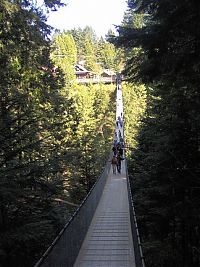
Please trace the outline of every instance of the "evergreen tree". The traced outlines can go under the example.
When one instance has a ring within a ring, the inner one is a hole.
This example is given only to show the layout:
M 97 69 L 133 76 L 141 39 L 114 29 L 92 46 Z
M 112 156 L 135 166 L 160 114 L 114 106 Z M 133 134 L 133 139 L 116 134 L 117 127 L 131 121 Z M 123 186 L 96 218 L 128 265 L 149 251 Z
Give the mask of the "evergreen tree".
M 91 85 L 87 86 L 81 85 L 76 85 L 73 89 L 73 99 L 76 104 L 76 112 L 78 123 L 77 128 L 73 140 L 74 143 L 72 147 L 74 148 L 76 152 L 71 162 L 72 163 L 71 168 L 70 194 L 72 198 L 76 198 L 78 202 L 88 193 L 98 176 L 107 159 L 110 150 L 112 139 L 114 112 L 114 107 L 110 104 L 113 102 L 114 94 L 114 86 L 102 85 Z
M 113 44 L 110 43 L 105 41 L 104 39 L 100 39 L 98 46 L 98 59 L 101 64 L 101 67 L 102 65 L 103 69 L 107 69 L 114 70 L 116 67 L 116 50 Z
M 57 158 L 59 144 L 58 140 L 62 139 L 60 132 L 64 119 L 62 115 L 64 102 L 59 90 L 64 83 L 60 72 L 53 73 L 53 65 L 49 59 L 49 45 L 48 36 L 50 29 L 45 23 L 45 18 L 40 10 L 31 3 L 24 1 L 0 1 L 0 20 L 1 28 L 0 39 L 1 49 L 0 53 L 1 61 L 0 67 L 1 71 L 0 88 L 0 127 L 1 131 L 0 166 L 1 171 L 0 188 L 0 251 L 1 256 L 0 261 L 1 266 L 29 266 L 33 264 L 34 259 L 39 251 L 44 248 L 52 237 L 52 233 L 61 225 L 54 203 L 54 197 L 62 193 L 62 183 L 57 172 L 62 170 Z M 60 1 L 46 1 L 46 6 L 52 8 L 57 7 Z M 53 221 L 57 215 L 57 222 Z M 45 242 L 41 243 L 42 238 Z M 54 179 L 57 174 L 57 180 Z
M 46 24 L 46 18 L 41 8 L 35 5 L 36 1 L 13 1 L 5 0 L 0 2 L 0 24 L 1 28 L 0 37 L 0 120 L 0 215 L 0 266 L 33 266 L 55 237 L 77 205 L 84 197 L 96 180 L 107 158 L 112 140 L 114 109 L 112 104 L 114 100 L 114 85 L 81 86 L 71 83 L 74 77 L 74 72 L 69 69 L 76 63 L 77 51 L 75 40 L 70 33 L 57 34 L 51 43 L 49 39 L 51 27 Z M 42 4 L 48 9 L 56 10 L 62 3 L 58 0 L 45 0 Z M 94 36 L 87 30 L 91 46 L 91 52 L 93 57 L 96 49 Z M 63 58 L 58 56 L 64 54 Z
M 58 34 L 54 37 L 52 54 L 51 56 L 56 65 L 56 66 L 60 67 L 65 74 L 65 79 L 67 83 L 69 83 L 74 80 L 75 80 L 75 71 L 74 67 L 77 62 L 77 50 L 75 42 L 73 37 L 71 34 L 63 32 L 64 33 Z
M 91 71 L 97 72 L 99 71 L 99 67 L 97 63 L 96 50 L 94 45 L 92 41 L 92 40 L 86 38 L 84 41 L 84 49 L 85 65 L 86 69 L 90 70 Z
M 196 1 L 145 1 L 129 0 L 129 7 L 137 14 L 144 18 L 141 27 L 129 26 L 119 28 L 119 37 L 116 42 L 131 51 L 126 67 L 126 73 L 132 81 L 142 81 L 147 84 L 148 92 L 148 106 L 146 115 L 139 139 L 139 149 L 133 154 L 133 163 L 129 171 L 134 173 L 135 183 L 134 188 L 136 202 L 143 236 L 147 266 L 198 266 L 200 261 L 199 256 L 199 201 L 199 134 L 199 77 L 198 73 L 199 55 L 199 12 L 200 4 Z

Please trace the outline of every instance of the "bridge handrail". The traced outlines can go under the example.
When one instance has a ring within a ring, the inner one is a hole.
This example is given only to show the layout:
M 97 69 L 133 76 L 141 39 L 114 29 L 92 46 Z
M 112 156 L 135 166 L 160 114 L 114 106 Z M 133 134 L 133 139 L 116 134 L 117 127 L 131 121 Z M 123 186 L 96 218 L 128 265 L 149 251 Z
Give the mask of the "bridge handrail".
M 111 151 L 108 159 L 106 164 L 101 174 L 87 195 L 83 200 L 80 205 L 63 228 L 54 240 L 50 247 L 46 251 L 34 267 L 44 267 L 73 266 L 79 251 L 88 229 L 97 206 L 104 188 L 110 169 L 111 165 L 109 160 L 110 160 L 112 153 Z
M 116 82 L 116 78 L 112 77 L 101 77 L 97 78 L 78 78 L 75 80 L 79 83 L 114 83 Z
M 142 247 L 140 239 L 139 231 L 138 229 L 136 215 L 134 206 L 132 193 L 131 190 L 129 175 L 128 173 L 127 160 L 125 160 L 126 172 L 127 184 L 128 194 L 129 206 L 130 214 L 131 228 L 133 240 L 134 249 L 135 255 L 135 259 L 136 267 L 145 267 L 145 263 L 143 254 Z

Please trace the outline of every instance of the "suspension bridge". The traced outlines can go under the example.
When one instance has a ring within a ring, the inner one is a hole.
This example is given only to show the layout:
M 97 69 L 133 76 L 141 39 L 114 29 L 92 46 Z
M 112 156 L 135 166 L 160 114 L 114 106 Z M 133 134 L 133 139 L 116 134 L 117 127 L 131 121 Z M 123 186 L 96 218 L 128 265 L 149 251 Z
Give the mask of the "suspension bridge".
M 126 159 L 122 161 L 121 173 L 113 174 L 110 161 L 112 156 L 111 152 L 107 163 L 101 175 L 74 214 L 67 223 L 48 249 L 34 267 L 145 267 L 137 224 L 136 218 L 130 186 Z M 121 84 L 116 84 L 116 127 L 113 141 L 118 143 L 124 140 L 123 123 L 123 110 L 122 89 Z

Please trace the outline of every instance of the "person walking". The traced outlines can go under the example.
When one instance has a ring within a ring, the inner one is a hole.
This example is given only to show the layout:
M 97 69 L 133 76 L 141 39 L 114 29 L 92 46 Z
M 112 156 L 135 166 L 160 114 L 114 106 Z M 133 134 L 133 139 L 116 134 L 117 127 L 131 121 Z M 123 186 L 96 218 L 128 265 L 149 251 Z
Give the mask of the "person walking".
M 121 159 L 122 161 L 120 153 L 118 153 L 117 158 L 117 169 L 118 173 L 121 173 Z
M 113 172 L 113 174 L 116 174 L 116 170 L 118 162 L 117 158 L 114 154 L 111 161 Z

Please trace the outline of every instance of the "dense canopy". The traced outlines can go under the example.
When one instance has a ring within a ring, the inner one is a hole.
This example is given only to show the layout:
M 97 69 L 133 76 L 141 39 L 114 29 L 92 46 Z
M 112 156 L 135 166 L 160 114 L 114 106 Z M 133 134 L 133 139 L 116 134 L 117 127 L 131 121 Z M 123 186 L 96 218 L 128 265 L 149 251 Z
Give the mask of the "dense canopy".
M 128 9 L 125 13 L 122 24 L 117 27 L 118 35 L 111 33 L 105 39 L 97 37 L 90 26 L 61 32 L 57 31 L 52 35 L 52 28 L 46 24 L 46 14 L 63 6 L 62 0 L 53 0 L 35 1 L 1 0 L 0 5 L 0 167 L 0 267 L 24 267 L 33 266 L 49 245 L 94 184 L 104 165 L 110 152 L 115 124 L 115 84 L 93 84 L 81 85 L 77 82 L 74 65 L 81 64 L 93 74 L 98 75 L 105 69 L 123 73 L 124 77 L 122 84 L 123 92 L 126 154 L 128 159 L 128 167 L 146 266 L 151 267 L 198 267 L 200 263 L 200 99 L 199 81 L 200 75 L 200 2 L 196 0 L 128 0 Z

